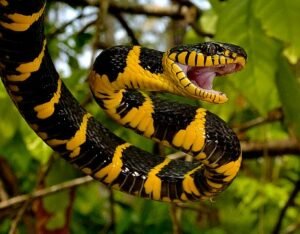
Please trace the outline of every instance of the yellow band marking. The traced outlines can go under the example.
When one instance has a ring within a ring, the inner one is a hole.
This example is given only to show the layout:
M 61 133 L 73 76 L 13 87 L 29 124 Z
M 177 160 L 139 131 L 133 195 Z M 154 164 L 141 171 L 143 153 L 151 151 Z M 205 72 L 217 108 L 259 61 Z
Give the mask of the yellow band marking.
M 196 156 L 193 158 L 196 160 L 202 160 L 206 158 L 208 156 L 203 152 L 200 153 Z
M 68 140 L 54 139 L 50 139 L 49 141 L 48 139 L 46 143 L 52 147 L 54 147 L 65 144 L 69 141 Z
M 52 147 L 58 146 L 61 145 L 66 144 L 66 149 L 72 152 L 69 155 L 72 159 L 80 154 L 80 147 L 86 140 L 86 132 L 87 128 L 88 120 L 92 115 L 88 113 L 86 113 L 83 117 L 82 121 L 79 128 L 71 139 L 67 140 L 68 139 L 51 139 L 47 141 L 47 145 L 48 144 Z
M 219 65 L 219 55 L 213 55 L 213 59 L 214 63 L 212 64 L 216 65 Z
M 225 63 L 226 65 L 226 58 L 224 56 L 220 56 L 220 64 L 224 65 Z
M 40 53 L 33 61 L 19 65 L 19 66 L 15 69 L 21 73 L 31 73 L 37 71 L 40 67 L 42 60 L 43 59 L 46 46 L 46 40 L 44 40 L 43 43 L 42 49 Z
M 161 192 L 161 186 L 162 182 L 160 178 L 157 175 L 161 170 L 162 169 L 171 162 L 171 159 L 167 158 L 165 158 L 164 161 L 153 168 L 151 169 L 147 176 L 147 178 L 144 184 L 144 188 L 146 193 L 150 195 L 151 193 L 154 200 L 160 200 Z
M 8 1 L 6 0 L 0 0 L 0 5 L 4 6 L 4 7 L 8 6 Z
M 168 55 L 168 58 L 174 61 L 175 61 L 176 55 L 178 53 L 172 53 Z
M 186 56 L 188 56 L 188 52 L 186 51 L 182 51 L 184 52 L 179 53 L 178 57 L 176 58 L 178 58 L 178 62 L 182 64 L 185 64 Z
M 229 64 L 231 64 L 235 61 L 231 58 L 227 58 L 227 63 Z
M 11 75 L 7 76 L 7 79 L 10 81 L 16 82 L 20 81 L 18 82 L 24 81 L 30 77 L 31 73 L 22 73 L 24 74 L 15 75 Z
M 154 126 L 154 122 L 152 116 L 153 111 L 154 113 L 153 104 L 151 98 L 147 95 L 143 93 L 143 95 L 145 98 L 145 100 L 142 106 L 133 108 L 122 118 L 116 114 L 116 116 L 112 116 L 119 122 L 124 125 L 124 124 L 129 123 L 129 125 L 133 128 L 135 128 L 144 133 L 142 134 L 147 137 L 151 137 L 155 131 Z
M 175 64 L 177 63 L 172 63 L 175 65 L 171 65 L 171 67 L 173 71 L 174 74 L 175 72 L 175 74 L 181 71 L 182 71 L 182 70 L 179 65 Z
M 190 150 L 194 152 L 198 152 L 199 151 L 203 148 L 205 139 L 205 120 L 206 110 L 202 108 L 198 108 L 196 112 L 195 118 L 186 128 L 181 130 L 176 133 L 172 141 L 172 144 L 176 147 L 181 147 L 186 150 Z
M 234 61 L 236 63 L 240 63 L 243 67 L 245 65 L 246 61 L 244 57 L 239 57 L 241 56 L 237 57 Z
M 186 86 L 190 84 L 191 82 L 187 77 L 184 79 L 180 80 L 181 85 L 186 88 Z
M 28 30 L 33 23 L 39 20 L 43 13 L 45 8 L 45 4 L 38 12 L 34 13 L 31 15 L 23 15 L 18 13 L 8 14 L 7 17 L 8 18 L 14 22 L 10 23 L 0 21 L 0 24 L 4 27 L 10 30 L 20 32 Z M 8 1 L 2 0 L 1 3 L 4 3 Z
M 204 55 L 202 53 L 198 53 L 197 56 L 197 62 L 196 66 L 204 66 Z
M 186 131 L 184 130 L 179 130 L 175 135 L 172 141 L 172 144 L 177 147 L 181 147 L 184 139 L 185 137 Z
M 160 79 L 138 80 L 137 74 L 146 74 L 141 77 L 150 77 L 154 75 L 139 65 L 140 46 L 134 46 L 132 50 L 129 53 L 126 60 L 127 64 L 123 73 L 119 75 L 114 82 L 110 82 L 108 76 L 104 74 L 101 76 L 94 71 L 89 75 L 89 80 L 91 88 L 96 97 L 102 100 L 108 114 L 119 123 L 123 125 L 128 123 L 130 127 L 141 131 L 147 137 L 151 137 L 155 131 L 153 122 L 152 113 L 154 112 L 151 98 L 147 94 L 143 93 L 142 94 L 145 98 L 144 104 L 137 108 L 132 108 L 122 119 L 119 113 L 117 113 L 117 109 L 120 105 L 122 100 L 125 86 L 136 88 L 140 87 L 141 88 L 146 85 L 151 86 L 155 89 L 155 87 L 162 87 L 158 84 Z
M 184 78 L 186 78 L 187 80 L 185 73 L 184 72 L 180 72 L 179 75 L 177 72 L 177 79 L 180 80 Z
M 225 185 L 217 183 L 211 181 L 208 179 L 206 179 L 207 184 L 212 188 L 219 190 Z
M 20 74 L 14 75 L 10 75 L 6 78 L 10 81 L 17 82 L 21 82 L 26 80 L 30 77 L 31 73 L 36 71 L 39 69 L 42 62 L 42 60 L 44 56 L 46 45 L 46 40 L 44 40 L 42 49 L 40 53 L 33 61 L 25 63 L 19 65 L 16 69 Z
M 74 136 L 68 141 L 66 145 L 66 149 L 72 151 L 72 152 L 70 155 L 71 158 L 78 156 L 80 152 L 80 147 L 86 140 L 86 132 L 87 128 L 88 120 L 92 115 L 88 113 L 86 113 L 83 117 L 81 124 L 79 128 L 76 132 Z
M 125 143 L 118 146 L 117 147 L 114 153 L 111 163 L 94 174 L 95 177 L 101 179 L 105 177 L 104 182 L 108 184 L 112 183 L 119 175 L 121 172 L 123 164 L 122 159 L 121 160 L 123 151 L 131 145 L 132 144 L 126 143 Z
M 48 102 L 35 106 L 34 109 L 37 113 L 37 118 L 41 119 L 45 119 L 48 118 L 53 115 L 53 114 L 55 110 L 55 104 L 57 104 L 58 103 L 61 96 L 61 90 L 62 82 L 59 78 L 56 92 L 53 95 L 53 96 Z
M 189 66 L 196 66 L 196 61 L 197 63 L 196 59 L 197 53 L 194 51 L 192 51 L 189 56 L 188 63 Z
M 208 56 L 206 57 L 205 66 L 210 67 L 208 66 L 213 66 L 214 65 L 212 59 L 212 57 L 210 56 Z
M 201 195 L 194 182 L 194 178 L 190 175 L 194 173 L 202 167 L 202 165 L 199 165 L 199 166 L 188 172 L 184 175 L 184 178 L 182 184 L 184 191 L 189 194 L 194 194 L 198 196 L 200 196 Z
M 227 177 L 223 179 L 223 181 L 228 182 L 232 180 L 237 174 L 240 168 L 241 163 L 242 159 L 242 155 L 240 155 L 238 159 L 235 161 L 229 163 L 216 169 L 216 170 L 219 174 L 221 170 L 222 172 L 220 173 L 222 173 L 227 176 Z
M 140 64 L 141 46 L 134 46 L 129 52 L 126 59 L 126 66 L 123 73 L 120 73 L 115 81 L 110 84 L 115 90 L 123 89 L 127 86 L 128 87 L 132 87 L 136 88 L 143 89 L 147 88 L 147 91 L 167 91 L 171 92 L 170 82 L 163 78 L 163 74 L 155 74 L 144 68 Z M 163 62 L 170 61 L 170 59 L 166 58 L 166 54 L 165 56 Z

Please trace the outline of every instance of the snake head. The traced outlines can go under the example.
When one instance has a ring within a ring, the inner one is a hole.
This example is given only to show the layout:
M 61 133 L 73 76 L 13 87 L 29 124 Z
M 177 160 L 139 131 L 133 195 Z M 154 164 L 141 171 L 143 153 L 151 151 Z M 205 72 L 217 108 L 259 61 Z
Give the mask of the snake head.
M 171 49 L 164 54 L 163 65 L 169 76 L 172 77 L 178 88 L 187 96 L 200 99 L 206 101 L 216 103 L 225 103 L 228 99 L 226 94 L 213 89 L 213 81 L 216 76 L 222 76 L 239 71 L 244 68 L 247 58 L 247 53 L 240 47 L 232 44 L 213 42 L 206 42 L 202 43 L 189 45 L 182 45 Z

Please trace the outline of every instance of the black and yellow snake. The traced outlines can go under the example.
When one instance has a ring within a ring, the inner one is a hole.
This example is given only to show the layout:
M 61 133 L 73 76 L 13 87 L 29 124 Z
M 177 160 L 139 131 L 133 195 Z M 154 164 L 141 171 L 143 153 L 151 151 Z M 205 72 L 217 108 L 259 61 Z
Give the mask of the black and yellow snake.
M 156 156 L 142 150 L 119 138 L 105 128 L 80 106 L 57 74 L 47 48 L 47 44 L 43 31 L 44 0 L 0 0 L 0 74 L 8 93 L 22 115 L 38 136 L 65 159 L 85 173 L 113 188 L 142 197 L 166 201 L 183 201 L 210 198 L 222 191 L 232 182 L 238 172 L 242 159 L 239 141 L 231 129 L 217 116 L 202 108 L 160 99 L 149 91 L 167 92 L 214 103 L 222 103 L 227 100 L 226 95 L 212 89 L 212 82 L 215 76 L 228 74 L 242 69 L 246 61 L 246 52 L 239 47 L 229 44 L 211 42 L 174 47 L 165 53 L 138 46 L 117 46 L 104 51 L 97 58 L 89 77 L 90 87 L 97 102 L 110 116 L 123 125 L 134 130 L 143 135 L 191 155 L 194 160 L 189 162 Z

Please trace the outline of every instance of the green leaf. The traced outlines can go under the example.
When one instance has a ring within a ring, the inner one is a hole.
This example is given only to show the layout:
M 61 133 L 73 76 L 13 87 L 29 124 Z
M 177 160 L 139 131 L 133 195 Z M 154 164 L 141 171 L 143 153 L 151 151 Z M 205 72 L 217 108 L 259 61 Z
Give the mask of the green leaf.
M 29 126 L 24 122 L 23 122 L 20 129 L 23 136 L 23 138 L 27 148 L 31 153 L 33 157 L 41 163 L 43 164 L 47 163 L 50 156 L 51 152 L 53 152 L 51 148 L 43 142 Z
M 286 122 L 291 133 L 297 137 L 300 141 L 300 106 L 298 103 L 300 99 L 300 87 L 299 83 L 296 79 L 295 74 L 292 73 L 291 68 L 285 59 L 281 58 L 277 63 L 280 64 L 281 68 L 278 73 L 276 78 L 277 86 L 281 100 L 285 116 Z
M 15 110 L 14 105 L 8 98 L 9 97 L 2 97 L 4 98 L 0 98 L 0 104 L 1 102 L 0 109 L 1 116 L 0 127 L 0 131 L 1 135 L 0 140 L 0 146 L 4 145 L 10 140 L 11 140 L 19 126 L 19 116 L 16 112 L 16 108 Z
M 258 0 L 254 1 L 255 14 L 260 20 L 263 28 L 267 34 L 285 42 L 285 44 L 289 46 L 288 48 L 289 52 L 293 55 L 300 56 L 300 28 L 298 24 L 299 23 L 300 1 L 282 0 L 274 0 L 270 1 Z
M 62 212 L 57 212 L 51 215 L 51 217 L 48 221 L 46 225 L 46 229 L 49 230 L 54 230 L 62 228 L 66 225 L 66 221 L 65 212 L 64 212 L 60 211 Z
M 254 10 L 253 1 L 249 0 L 234 0 L 226 2 L 222 7 L 217 7 L 219 18 L 217 25 L 216 39 L 220 41 L 236 44 L 242 46 L 246 51 L 248 55 L 248 63 L 244 71 L 237 73 L 232 81 L 233 85 L 248 101 L 259 113 L 264 114 L 269 110 L 278 106 L 279 104 L 279 100 L 275 82 L 274 83 L 277 65 L 276 59 L 279 55 L 281 51 L 281 47 L 278 42 L 266 36 L 261 28 L 260 24 L 254 16 Z

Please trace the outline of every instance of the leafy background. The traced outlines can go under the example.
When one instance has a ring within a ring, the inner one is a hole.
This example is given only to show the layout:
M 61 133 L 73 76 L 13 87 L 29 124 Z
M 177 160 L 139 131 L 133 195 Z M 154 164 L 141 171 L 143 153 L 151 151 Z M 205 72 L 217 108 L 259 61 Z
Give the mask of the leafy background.
M 154 151 L 153 143 L 115 124 L 91 101 L 85 80 L 93 56 L 102 49 L 117 44 L 129 44 L 135 41 L 146 46 L 162 50 L 178 43 L 192 43 L 210 40 L 222 41 L 241 45 L 247 51 L 249 59 L 245 70 L 225 79 L 218 79 L 215 84 L 216 88 L 228 94 L 230 99 L 225 105 L 214 105 L 179 99 L 179 100 L 203 106 L 224 118 L 237 132 L 244 149 L 244 159 L 241 172 L 229 189 L 212 201 L 174 205 L 137 198 L 116 191 L 112 192 L 99 183 L 91 181 L 60 159 L 31 131 L 12 104 L 5 91 L 3 85 L 0 86 L 0 134 L 0 233 L 35 233 L 135 233 L 207 233 L 214 234 L 237 233 L 300 233 L 300 142 L 300 86 L 299 82 L 300 66 L 299 60 L 300 52 L 300 0 L 274 0 L 270 1 L 256 0 L 238 0 L 216 1 L 192 1 L 190 5 L 185 1 L 160 1 L 162 5 L 155 8 L 171 10 L 173 6 L 182 5 L 186 17 L 196 10 L 196 17 L 175 18 L 170 15 L 151 17 L 149 12 L 141 14 L 128 13 L 127 7 L 134 9 L 155 5 L 158 1 L 140 1 L 136 0 L 88 2 L 84 0 L 58 1 L 49 1 L 47 12 L 46 27 L 51 53 L 65 82 L 80 102 L 107 126 L 118 135 L 148 151 Z M 21 197 L 23 202 L 16 202 L 16 196 L 23 194 L 33 194 L 34 198 L 39 191 L 46 191 L 42 198 L 32 200 L 29 196 Z M 60 192 L 52 194 L 48 188 L 55 185 Z M 64 181 L 71 182 L 67 186 Z M 117 10 L 111 10 L 115 5 Z

